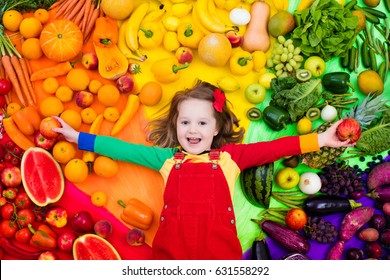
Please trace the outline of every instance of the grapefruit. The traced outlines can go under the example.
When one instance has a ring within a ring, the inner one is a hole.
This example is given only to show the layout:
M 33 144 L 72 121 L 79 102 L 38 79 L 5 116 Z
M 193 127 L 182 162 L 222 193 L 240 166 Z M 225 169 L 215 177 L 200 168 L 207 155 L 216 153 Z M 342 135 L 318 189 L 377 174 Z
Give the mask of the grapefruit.
M 208 65 L 213 66 L 224 66 L 228 61 L 230 57 L 232 52 L 232 48 L 231 44 L 229 40 L 226 36 L 220 33 L 211 33 L 204 36 L 199 43 L 198 48 L 198 53 L 199 57 L 202 61 Z
M 105 239 L 95 234 L 84 234 L 76 239 L 73 245 L 73 256 L 74 260 L 122 260 L 119 254 L 112 244 Z
M 30 199 L 37 205 L 43 207 L 51 203 L 57 202 L 63 195 L 65 185 L 63 173 L 61 167 L 51 154 L 43 148 L 37 147 L 34 147 L 27 149 L 23 155 L 21 162 L 21 171 L 23 186 Z

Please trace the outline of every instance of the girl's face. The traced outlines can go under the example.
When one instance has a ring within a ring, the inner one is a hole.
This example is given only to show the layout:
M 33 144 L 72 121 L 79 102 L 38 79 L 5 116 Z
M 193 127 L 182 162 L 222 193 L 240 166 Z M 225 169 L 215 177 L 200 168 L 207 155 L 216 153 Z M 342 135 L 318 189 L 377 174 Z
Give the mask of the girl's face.
M 178 107 L 177 132 L 177 137 L 180 144 L 185 151 L 192 154 L 199 154 L 207 150 L 210 150 L 214 136 L 218 134 L 218 131 L 214 114 L 214 109 L 211 102 L 203 100 L 195 99 L 191 98 L 180 103 Z

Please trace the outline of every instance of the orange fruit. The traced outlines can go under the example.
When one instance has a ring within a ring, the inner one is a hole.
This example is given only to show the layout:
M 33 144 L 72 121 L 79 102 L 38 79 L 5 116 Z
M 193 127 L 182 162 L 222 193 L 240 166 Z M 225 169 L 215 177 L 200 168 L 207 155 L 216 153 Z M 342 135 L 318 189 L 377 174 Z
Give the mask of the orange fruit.
M 54 158 L 60 163 L 65 164 L 75 157 L 77 151 L 74 145 L 71 143 L 67 141 L 62 140 L 55 143 L 53 147 L 52 153 Z
M 161 101 L 163 90 L 161 84 L 157 82 L 153 81 L 149 81 L 142 86 L 139 93 L 139 97 L 141 104 L 142 104 L 146 106 L 152 106 L 156 105 Z
M 366 25 L 366 17 L 364 13 L 362 11 L 358 10 L 354 10 L 350 13 L 353 15 L 357 17 L 358 17 L 358 26 L 356 27 L 356 31 L 358 32 L 362 30 Z
M 100 207 L 105 205 L 107 201 L 107 196 L 105 192 L 99 191 L 95 191 L 97 192 L 92 193 L 91 197 L 91 201 L 94 206 Z
M 57 79 L 54 77 L 48 77 L 50 78 L 46 78 L 43 82 L 43 88 L 46 93 L 53 94 L 56 92 L 59 87 L 59 83 Z M 28 40 L 30 40 L 29 38 Z
M 117 174 L 119 167 L 118 163 L 114 160 L 106 156 L 99 155 L 95 160 L 93 166 L 94 173 L 100 176 L 108 178 L 112 177 Z
M 34 17 L 29 17 L 23 19 L 20 24 L 19 29 L 20 34 L 25 38 L 39 38 L 43 27 L 42 24 L 39 19 L 38 19 Z
M 81 111 L 81 114 L 82 122 L 86 124 L 92 124 L 94 120 L 95 120 L 97 116 L 97 112 L 92 108 L 91 107 L 87 107 Z
M 83 160 L 76 158 L 72 159 L 66 163 L 64 170 L 64 175 L 66 179 L 73 183 L 80 183 L 86 180 L 88 176 L 88 172 L 89 172 L 87 164 Z
M 58 98 L 54 96 L 48 96 L 50 97 L 46 97 L 41 101 L 40 108 L 40 112 L 44 117 L 55 116 L 59 116 L 64 110 L 64 106 L 61 100 Z
M 72 109 L 68 109 L 61 113 L 60 117 L 68 124 L 73 128 L 76 130 L 77 130 L 81 127 L 82 121 L 81 114 L 76 111 Z
M 108 121 L 112 122 L 116 122 L 119 119 L 120 113 L 118 108 L 112 106 L 110 107 L 106 107 L 103 113 L 103 117 Z
M 77 68 L 69 71 L 66 77 L 66 82 L 68 87 L 69 86 L 72 90 L 77 91 L 86 90 L 90 82 L 90 79 L 88 74 L 86 70 Z
M 28 38 L 22 43 L 21 47 L 21 51 L 23 56 L 28 59 L 37 59 L 41 58 L 43 54 L 42 50 L 40 46 L 40 40 L 37 38 Z
M 71 88 L 65 85 L 59 86 L 55 93 L 55 96 L 63 102 L 68 102 L 72 101 L 74 92 Z
M 35 19 L 36 18 L 43 24 L 47 23 L 50 17 L 49 13 L 46 9 L 40 8 L 36 10 L 33 15 L 34 15 Z
M 366 95 L 370 94 L 375 95 L 381 95 L 384 90 L 384 84 L 382 79 L 378 73 L 376 71 L 372 70 L 365 70 L 361 72 L 360 72 L 357 79 L 358 87 L 361 92 Z
M 96 94 L 97 94 L 98 91 L 103 84 L 99 80 L 93 79 L 89 82 L 88 89 L 91 93 Z
M 8 10 L 4 12 L 2 19 L 2 23 L 3 25 L 7 30 L 15 32 L 19 30 L 19 28 L 20 24 L 23 19 L 23 16 L 19 11 L 15 10 Z
M 21 109 L 21 105 L 15 102 L 12 102 L 8 104 L 6 109 L 7 115 L 11 116 Z
M 105 84 L 100 87 L 97 93 L 97 96 L 100 103 L 106 106 L 113 106 L 116 104 L 120 97 L 120 93 L 116 86 L 111 84 Z

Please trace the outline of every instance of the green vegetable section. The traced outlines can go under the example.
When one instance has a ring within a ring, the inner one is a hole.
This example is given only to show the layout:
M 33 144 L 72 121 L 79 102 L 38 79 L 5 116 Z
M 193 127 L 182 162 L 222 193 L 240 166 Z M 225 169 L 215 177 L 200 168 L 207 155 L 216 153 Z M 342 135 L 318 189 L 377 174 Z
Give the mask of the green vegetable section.
M 237 228 L 239 237 L 244 251 L 250 249 L 254 240 L 259 236 L 260 230 L 259 225 L 251 221 L 251 219 L 259 219 L 259 214 L 266 209 L 254 206 L 247 200 L 241 188 L 240 180 L 237 179 L 233 201 L 235 208 L 235 213 L 237 217 Z M 260 120 L 251 122 L 247 131 L 245 142 L 250 143 L 263 140 L 271 140 L 290 135 L 297 135 L 296 122 L 288 125 L 286 130 L 275 131 L 269 128 L 264 122 L 264 120 Z M 356 71 L 350 72 L 350 81 L 355 89 L 355 93 L 349 90 L 347 95 L 338 97 L 337 94 L 330 94 L 328 98 L 341 98 L 336 100 L 336 104 L 341 103 L 340 106 L 344 106 L 351 107 L 350 100 L 353 100 L 359 103 L 363 100 L 365 96 L 359 92 L 357 84 L 357 77 L 360 72 L 366 69 L 361 62 Z M 326 73 L 345 71 L 349 71 L 342 68 L 340 63 L 340 59 L 332 56 L 326 63 Z M 378 136 L 373 136 L 373 131 L 366 133 L 367 137 L 372 137 L 375 141 L 380 142 L 384 139 L 390 139 L 390 129 L 384 130 L 382 128 L 381 133 L 375 134 Z M 366 157 L 366 161 L 361 162 L 358 157 L 347 159 L 350 166 L 358 165 L 364 170 L 368 161 L 370 161 L 371 157 Z M 272 90 L 268 90 L 266 99 L 260 104 L 256 106 L 262 111 L 268 106 L 271 100 Z M 271 198 L 269 207 L 273 209 L 279 209 L 286 206 L 273 198 Z M 301 174 L 307 171 L 316 171 L 303 164 L 299 164 L 295 169 Z M 289 7 L 289 12 L 294 12 L 300 1 L 298 0 L 290 0 Z M 281 160 L 274 163 L 274 175 L 284 166 Z M 275 180 L 273 180 L 273 192 L 286 192 L 275 184 Z M 386 12 L 385 1 L 381 1 L 381 4 L 375 9 Z M 313 129 L 317 128 L 322 122 L 321 118 L 313 122 Z M 343 155 L 347 157 L 351 155 L 350 151 L 354 149 L 349 147 Z M 388 78 L 385 84 L 385 88 L 390 88 L 390 82 Z M 377 54 L 378 65 L 382 62 L 382 57 Z M 358 35 L 359 46 L 363 44 L 362 38 Z M 357 1 L 358 6 L 364 6 L 362 0 Z M 387 156 L 387 151 L 381 153 L 384 157 Z M 298 186 L 290 191 L 299 191 Z M 381 35 L 375 28 L 374 34 Z M 385 96 L 389 98 L 388 93 Z

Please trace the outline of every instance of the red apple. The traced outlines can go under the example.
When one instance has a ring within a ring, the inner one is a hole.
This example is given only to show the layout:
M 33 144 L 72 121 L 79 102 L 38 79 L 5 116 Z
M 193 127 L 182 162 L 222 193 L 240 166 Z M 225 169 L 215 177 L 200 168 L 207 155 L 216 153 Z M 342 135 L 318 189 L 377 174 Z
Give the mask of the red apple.
M 98 68 L 98 58 L 95 52 L 86 52 L 88 53 L 84 53 L 81 60 L 81 64 L 87 69 L 89 70 L 93 70 Z
M 56 253 L 55 253 L 52 251 L 48 251 L 41 253 L 39 257 L 38 256 L 38 260 L 58 260 L 59 258 Z
M 35 146 L 42 148 L 46 150 L 51 150 L 54 145 L 56 142 L 56 138 L 49 139 L 43 136 L 41 132 L 39 131 L 37 131 L 34 135 L 34 142 Z
M 228 31 L 225 36 L 227 37 L 230 42 L 232 47 L 234 48 L 238 47 L 242 45 L 243 39 L 242 35 L 236 32 L 237 31 L 230 30 L 232 31 Z
M 50 139 L 54 139 L 58 137 L 59 135 L 59 133 L 52 130 L 54 128 L 61 128 L 62 126 L 60 122 L 56 119 L 53 117 L 47 117 L 43 119 L 42 119 L 40 124 L 40 128 L 39 130 L 42 135 L 46 138 Z
M 187 47 L 180 47 L 176 50 L 175 54 L 177 61 L 182 64 L 186 63 L 190 63 L 193 59 L 193 53 L 191 49 Z
M 299 208 L 292 208 L 286 213 L 285 220 L 288 227 L 294 230 L 300 230 L 304 228 L 307 222 L 307 216 L 304 210 L 303 210 Z
M 345 119 L 338 125 L 337 130 L 337 134 L 338 138 L 342 141 L 350 140 L 351 144 L 357 141 L 360 137 L 361 133 L 361 128 L 359 124 L 355 119 L 351 118 L 346 118 L 348 119 Z
M 19 186 L 22 182 L 21 171 L 19 167 L 17 166 L 8 166 L 10 167 L 5 167 L 3 171 L 1 173 L 1 181 L 5 186 L 9 188 L 11 187 L 15 187 Z
M 46 222 L 50 225 L 57 228 L 61 228 L 65 226 L 66 226 L 68 217 L 67 212 L 63 207 L 59 206 L 56 206 L 51 208 L 46 212 L 45 219 L 46 217 Z
M 73 244 L 75 240 L 77 237 L 77 235 L 71 231 L 65 231 L 60 234 L 57 241 L 58 245 L 58 248 L 63 251 L 69 252 L 72 251 Z
M 134 81 L 132 77 L 125 75 L 123 75 L 117 79 L 116 84 L 117 89 L 122 93 L 131 93 L 134 87 Z
M 75 93 L 75 98 L 77 106 L 81 107 L 82 108 L 86 108 L 92 105 L 94 98 L 92 93 L 88 91 L 83 90 Z

